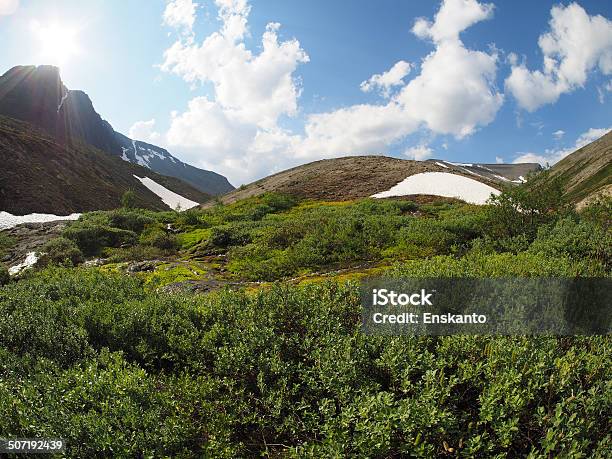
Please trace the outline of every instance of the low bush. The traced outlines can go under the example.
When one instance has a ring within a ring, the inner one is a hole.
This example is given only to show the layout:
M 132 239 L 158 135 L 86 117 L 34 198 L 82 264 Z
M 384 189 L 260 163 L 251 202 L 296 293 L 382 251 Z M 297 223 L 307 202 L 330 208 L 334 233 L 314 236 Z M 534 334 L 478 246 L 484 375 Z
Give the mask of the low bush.
M 169 233 L 163 226 L 155 225 L 147 228 L 140 236 L 140 242 L 142 245 L 149 246 L 168 252 L 175 252 L 179 247 L 176 235 Z
M 0 289 L 0 357 L 0 432 L 3 437 L 60 437 L 67 441 L 67 457 L 129 456 L 274 457 L 525 457 L 606 457 L 611 444 L 608 427 L 610 404 L 609 385 L 611 341 L 609 337 L 493 337 L 485 336 L 397 337 L 365 336 L 360 330 L 360 301 L 358 285 L 329 283 L 302 287 L 280 284 L 254 294 L 226 291 L 208 295 L 170 295 L 146 291 L 139 278 L 105 274 L 93 269 L 52 269 Z M 425 276 L 502 276 L 506 265 L 514 275 L 537 275 L 533 270 L 539 264 L 543 275 L 565 275 L 573 272 L 572 261 L 534 255 L 497 254 L 457 260 L 447 256 L 398 266 L 402 274 Z
M 144 230 L 146 226 L 150 225 L 156 222 L 155 218 L 151 216 L 148 212 L 140 210 L 124 209 L 121 209 L 109 212 L 108 216 L 109 220 L 109 226 L 120 229 L 131 231 L 138 234 Z
M 92 256 L 99 255 L 102 249 L 106 247 L 119 247 L 123 245 L 133 245 L 137 239 L 137 235 L 132 231 L 116 228 L 87 221 L 78 221 L 68 227 L 63 231 L 62 236 L 75 242 L 78 247 L 85 256 Z
M 45 266 L 51 264 L 62 266 L 76 266 L 84 261 L 82 252 L 74 241 L 63 237 L 55 238 L 46 243 L 40 250 L 41 255 L 37 263 L 40 266 Z
M 0 265 L 0 286 L 4 286 L 10 282 L 10 276 L 8 270 L 4 265 Z

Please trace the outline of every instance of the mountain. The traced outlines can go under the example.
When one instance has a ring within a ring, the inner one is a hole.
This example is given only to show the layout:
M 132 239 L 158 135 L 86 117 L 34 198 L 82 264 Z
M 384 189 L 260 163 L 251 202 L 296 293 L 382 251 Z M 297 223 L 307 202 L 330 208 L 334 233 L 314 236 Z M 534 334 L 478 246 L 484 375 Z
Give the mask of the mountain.
M 16 66 L 0 77 L 0 114 L 27 122 L 44 129 L 63 144 L 69 144 L 77 139 L 129 162 L 138 164 L 160 174 L 178 178 L 190 184 L 202 192 L 211 195 L 223 194 L 234 189 L 225 177 L 216 173 L 196 168 L 180 161 L 163 148 L 135 140 L 115 131 L 112 126 L 97 113 L 88 95 L 81 90 L 70 90 L 62 83 L 58 67 L 41 65 L 42 66 Z
M 432 176 L 432 180 L 441 180 L 451 174 L 469 179 L 464 183 L 477 182 L 497 190 L 514 183 L 520 183 L 530 172 L 539 170 L 540 166 L 534 163 L 518 164 L 468 164 L 452 163 L 440 160 L 417 161 L 381 156 L 354 156 L 316 161 L 278 173 L 239 188 L 221 197 L 222 202 L 228 203 L 267 192 L 281 192 L 304 198 L 319 200 L 336 201 L 348 200 L 366 197 L 389 190 L 409 177 L 419 174 L 435 172 L 445 174 Z M 440 189 L 445 184 L 440 183 Z
M 63 143 L 48 133 L 28 123 L 0 115 L 0 156 L 4 166 L 0 169 L 0 209 L 13 214 L 46 213 L 62 215 L 78 212 L 116 208 L 121 205 L 121 198 L 126 190 L 134 190 L 136 206 L 156 210 L 167 210 L 173 205 L 167 205 L 161 198 L 176 193 L 186 200 L 201 203 L 212 198 L 179 179 L 160 175 L 144 167 L 123 161 L 119 157 L 111 155 L 82 141 Z M 157 193 L 152 192 L 137 176 L 150 185 L 153 181 L 167 190 L 156 187 Z
M 602 195 L 612 196 L 612 130 L 607 134 L 572 153 L 554 165 L 550 170 L 550 178 L 559 178 L 564 186 L 567 198 L 581 206 L 597 196 Z

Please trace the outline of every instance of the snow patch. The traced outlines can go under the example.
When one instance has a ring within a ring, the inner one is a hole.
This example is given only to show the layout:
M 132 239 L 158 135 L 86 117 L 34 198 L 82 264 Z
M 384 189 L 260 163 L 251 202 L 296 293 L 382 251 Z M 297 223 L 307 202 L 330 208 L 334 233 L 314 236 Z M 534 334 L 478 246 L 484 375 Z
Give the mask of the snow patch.
M 57 110 L 58 115 L 60 111 L 63 104 L 67 98 L 69 93 L 67 90 L 66 92 L 62 97 L 59 104 L 58 105 Z
M 476 204 L 485 204 L 492 194 L 499 195 L 500 191 L 476 180 L 463 176 L 445 172 L 425 172 L 410 176 L 388 190 L 372 195 L 375 198 L 381 198 L 421 194 L 440 196 L 460 199 L 466 202 Z
M 511 180 L 503 176 L 501 176 L 496 174 L 492 174 L 494 177 L 498 179 L 503 181 L 512 182 Z
M 35 223 L 68 220 L 76 220 L 80 217 L 81 213 L 76 213 L 66 216 L 59 216 L 51 214 L 41 214 L 35 213 L 22 216 L 16 216 L 4 211 L 0 211 L 0 230 L 8 229 L 24 223 Z
M 129 158 L 126 154 L 127 150 L 128 151 L 130 150 L 124 147 L 120 147 L 122 148 L 122 155 L 121 159 L 128 162 L 131 162 Z
M 473 167 L 473 164 L 471 163 L 457 163 L 446 161 L 444 161 L 448 164 L 450 164 L 456 166 Z
M 155 194 L 162 199 L 162 201 L 172 209 L 176 209 L 180 207 L 181 210 L 185 210 L 199 205 L 199 203 L 190 200 L 164 187 L 153 180 L 147 177 L 142 178 L 134 175 L 134 177 L 139 180 L 142 184 Z
M 443 163 L 439 162 L 436 162 L 434 163 L 444 168 L 448 169 L 449 167 Z
M 8 273 L 13 276 L 16 275 L 25 270 L 35 265 L 38 260 L 38 257 L 35 252 L 29 252 L 23 262 L 9 268 Z

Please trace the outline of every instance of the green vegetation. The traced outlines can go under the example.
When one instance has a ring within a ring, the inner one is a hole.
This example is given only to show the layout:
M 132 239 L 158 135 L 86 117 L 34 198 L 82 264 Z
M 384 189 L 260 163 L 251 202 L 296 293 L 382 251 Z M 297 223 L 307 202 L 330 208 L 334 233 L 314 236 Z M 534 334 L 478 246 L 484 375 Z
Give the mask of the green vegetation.
M 137 198 L 136 194 L 132 189 L 125 191 L 121 198 L 121 203 L 124 209 L 132 209 L 136 206 Z
M 343 280 L 369 271 L 416 277 L 610 276 L 612 253 L 609 202 L 599 202 L 578 215 L 553 197 L 553 187 L 534 193 L 511 190 L 484 207 L 456 204 L 418 205 L 409 201 L 300 202 L 288 196 L 269 194 L 207 209 L 159 213 L 130 209 L 85 214 L 48 245 L 50 266 L 0 288 L 0 437 L 62 437 L 68 442 L 68 457 L 471 457 L 608 457 L 612 446 L 609 425 L 612 397 L 611 337 L 490 337 L 486 336 L 400 337 L 367 336 L 362 333 L 358 282 Z M 77 253 L 108 258 L 105 267 L 55 267 Z M 182 281 L 203 282 L 214 291 L 205 294 L 167 293 L 163 287 Z M 140 269 L 128 274 L 123 270 L 141 260 Z M 336 277 L 317 275 L 342 269 Z M 250 281 L 275 281 L 258 286 Z M 286 280 L 301 275 L 299 283 Z
M 8 270 L 5 266 L 0 266 L 0 286 L 6 285 L 10 280 L 10 276 Z
M 43 247 L 40 252 L 42 254 L 38 261 L 39 266 L 44 266 L 50 264 L 62 266 L 75 266 L 83 261 L 83 255 L 76 243 L 69 239 L 63 237 L 59 237 L 51 240 L 46 244 Z
M 0 257 L 1 257 L 5 256 L 8 251 L 9 250 L 13 247 L 15 242 L 14 238 L 13 238 L 5 233 L 1 232 L 0 233 Z

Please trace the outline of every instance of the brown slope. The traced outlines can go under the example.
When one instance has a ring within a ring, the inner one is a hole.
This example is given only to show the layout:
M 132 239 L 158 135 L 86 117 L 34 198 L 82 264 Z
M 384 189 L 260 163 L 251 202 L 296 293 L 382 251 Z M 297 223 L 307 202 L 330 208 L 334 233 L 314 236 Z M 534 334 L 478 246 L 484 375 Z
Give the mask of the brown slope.
M 465 167 L 444 163 L 446 167 L 440 165 L 433 161 L 417 161 L 372 155 L 346 157 L 316 161 L 278 173 L 239 188 L 221 197 L 221 202 L 228 203 L 267 192 L 277 192 L 290 194 L 303 198 L 333 201 L 349 200 L 366 197 L 390 188 L 411 175 L 424 172 L 448 172 L 472 178 L 499 189 L 512 183 L 508 181 L 497 180 L 485 175 L 485 170 L 481 170 L 477 167 Z M 526 165 L 526 169 L 534 169 L 535 165 Z
M 136 204 L 141 207 L 157 210 L 168 210 L 161 199 L 141 184 L 133 175 L 146 176 L 177 193 L 196 202 L 204 202 L 211 197 L 177 179 L 156 174 L 148 169 L 121 160 L 84 143 L 74 143 L 70 145 L 62 145 L 48 134 L 27 123 L 9 118 L 0 116 L 0 158 L 2 165 L 0 172 L 0 209 L 14 214 L 43 213 L 63 215 L 76 212 L 116 208 L 120 206 L 123 193 L 131 188 L 136 194 Z
M 575 203 L 590 199 L 596 195 L 610 194 L 610 189 L 612 185 L 612 130 L 602 137 L 570 154 L 550 168 L 550 178 L 559 178 L 563 182 L 567 197 Z

